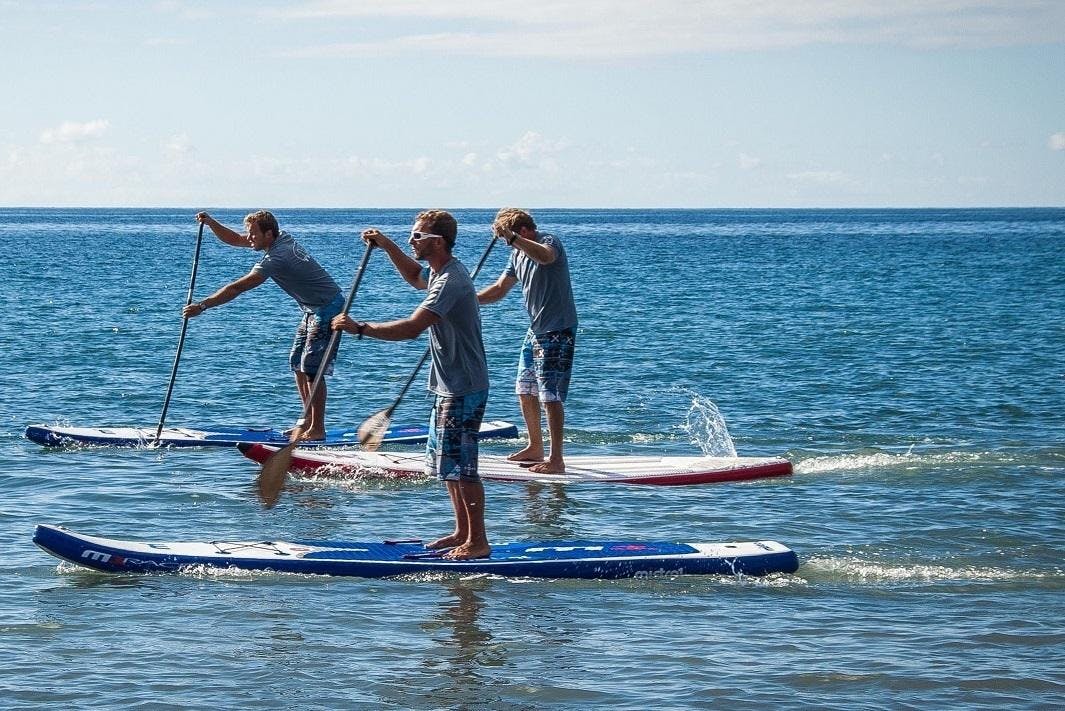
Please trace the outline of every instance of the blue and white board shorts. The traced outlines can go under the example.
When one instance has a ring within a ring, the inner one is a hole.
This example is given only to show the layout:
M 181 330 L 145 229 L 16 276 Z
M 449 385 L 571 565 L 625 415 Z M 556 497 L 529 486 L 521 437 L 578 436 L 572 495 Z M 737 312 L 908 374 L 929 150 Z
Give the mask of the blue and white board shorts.
M 488 389 L 458 396 L 437 395 L 430 420 L 426 456 L 426 473 L 443 481 L 480 481 L 478 470 L 478 440 L 488 396 Z
M 527 331 L 519 360 L 515 391 L 519 395 L 537 395 L 541 402 L 565 402 L 571 377 L 575 347 L 576 329 L 571 328 L 537 335 L 531 330 Z
M 315 377 L 322 364 L 332 334 L 330 321 L 343 310 L 344 298 L 339 292 L 336 297 L 329 303 L 312 312 L 305 312 L 298 327 L 290 353 L 290 367 L 293 372 L 304 373 Z M 333 365 L 339 346 L 339 339 L 336 347 L 328 359 L 324 375 L 329 376 L 333 374 Z

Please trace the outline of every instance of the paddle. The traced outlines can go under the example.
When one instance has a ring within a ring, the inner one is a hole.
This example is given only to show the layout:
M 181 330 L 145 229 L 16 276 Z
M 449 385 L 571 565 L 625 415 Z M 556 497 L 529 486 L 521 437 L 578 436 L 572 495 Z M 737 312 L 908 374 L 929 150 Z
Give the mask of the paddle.
M 299 425 L 291 432 L 289 444 L 276 452 L 264 462 L 257 479 L 257 485 L 261 501 L 268 508 L 276 503 L 284 483 L 294 450 L 302 433 L 303 425 Z M 305 403 L 300 422 L 305 422 L 312 402 L 323 377 L 329 358 L 334 352 L 342 332 L 338 330 L 333 330 L 326 351 L 326 355 L 314 379 Z M 361 281 L 372 251 L 374 247 L 373 243 L 368 243 L 342 311 L 346 315 L 349 311 Z
M 169 383 L 153 444 L 154 446 L 159 444 L 174 386 L 189 320 L 187 316 L 183 318 L 179 340 Z M 204 227 L 204 223 L 200 222 L 195 249 L 189 288 L 185 305 L 189 306 L 192 302 Z
M 378 449 L 389 427 L 392 416 L 430 355 L 430 349 L 427 348 L 416 366 L 408 378 L 395 400 L 386 408 L 370 416 L 359 427 L 357 433 L 359 443 L 364 451 L 374 451 Z M 471 279 L 475 279 L 490 253 L 498 238 L 494 234 L 471 275 Z

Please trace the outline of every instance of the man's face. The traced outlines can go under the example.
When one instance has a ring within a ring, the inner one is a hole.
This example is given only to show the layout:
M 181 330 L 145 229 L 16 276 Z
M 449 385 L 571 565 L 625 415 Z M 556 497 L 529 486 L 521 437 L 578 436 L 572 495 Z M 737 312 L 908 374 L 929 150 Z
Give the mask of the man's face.
M 249 242 L 256 251 L 261 251 L 266 248 L 267 236 L 258 224 L 250 223 L 245 223 L 246 232 L 246 236 Z
M 408 243 L 410 244 L 414 255 L 418 260 L 425 260 L 430 256 L 436 253 L 435 251 L 441 248 L 444 242 L 443 237 L 431 233 L 428 226 L 423 222 L 419 221 L 414 224 Z

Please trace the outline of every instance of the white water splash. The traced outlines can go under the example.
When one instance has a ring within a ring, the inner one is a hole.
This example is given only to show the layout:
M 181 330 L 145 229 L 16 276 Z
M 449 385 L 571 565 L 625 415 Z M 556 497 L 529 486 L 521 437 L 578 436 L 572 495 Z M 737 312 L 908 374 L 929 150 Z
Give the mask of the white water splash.
M 852 558 L 818 557 L 814 556 L 803 562 L 803 572 L 807 577 L 846 580 L 861 583 L 900 582 L 989 582 L 1035 580 L 1061 576 L 1060 571 L 1052 573 L 1032 570 L 1017 570 L 1001 568 L 972 566 L 953 567 L 942 565 L 919 564 L 905 565 L 881 563 Z
M 692 443 L 699 447 L 705 456 L 730 457 L 736 457 L 737 453 L 723 417 L 717 407 L 712 401 L 693 392 L 689 392 L 692 398 L 686 420 L 685 429 L 691 438 Z
M 833 471 L 893 468 L 914 469 L 939 465 L 963 463 L 976 463 L 987 459 L 987 454 L 972 452 L 947 452 L 931 454 L 924 454 L 908 451 L 904 453 L 890 453 L 884 452 L 819 456 L 801 460 L 795 464 L 795 473 L 800 474 L 823 473 Z

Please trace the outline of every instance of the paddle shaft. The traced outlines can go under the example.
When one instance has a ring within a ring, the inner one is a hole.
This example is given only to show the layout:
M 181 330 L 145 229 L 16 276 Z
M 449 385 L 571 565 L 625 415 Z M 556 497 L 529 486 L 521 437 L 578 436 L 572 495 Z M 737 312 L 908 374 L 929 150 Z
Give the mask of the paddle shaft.
M 397 397 L 393 402 L 384 412 L 384 419 L 390 419 L 395 410 L 398 406 L 430 356 L 431 349 L 427 347 L 417 365 L 408 378 Z M 471 275 L 471 280 L 476 278 L 479 272 L 486 261 L 496 242 L 497 238 L 493 236 L 482 255 L 474 270 Z
M 177 375 L 181 355 L 186 335 L 189 320 L 187 316 L 183 318 L 181 330 L 170 379 L 163 405 L 154 441 L 155 445 L 159 443 Z M 189 287 L 185 304 L 187 306 L 192 303 L 204 228 L 204 223 L 200 222 L 194 254 Z
M 305 421 L 312 405 L 313 400 L 321 383 L 329 361 L 333 354 L 342 332 L 336 328 L 332 333 L 321 364 L 317 371 L 303 409 L 301 420 Z M 372 251 L 374 247 L 373 243 L 368 243 L 361 261 L 358 267 L 355 279 L 349 291 L 341 313 L 347 316 L 362 279 Z

